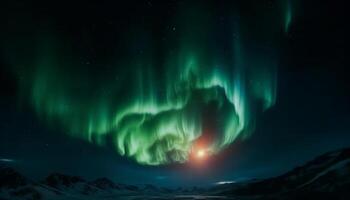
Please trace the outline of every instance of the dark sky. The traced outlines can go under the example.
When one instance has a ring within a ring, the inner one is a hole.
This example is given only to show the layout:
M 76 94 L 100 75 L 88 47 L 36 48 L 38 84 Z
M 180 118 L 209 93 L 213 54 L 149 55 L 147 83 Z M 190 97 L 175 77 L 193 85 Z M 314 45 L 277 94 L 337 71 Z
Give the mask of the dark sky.
M 218 29 L 208 28 L 208 32 L 217 32 L 223 36 L 230 30 L 225 28 L 231 18 L 229 7 L 234 7 L 246 28 L 241 34 L 248 37 L 249 46 L 259 46 L 256 51 L 270 48 L 269 41 L 273 41 L 273 46 L 278 46 L 277 89 L 276 103 L 267 111 L 257 114 L 255 128 L 250 138 L 245 140 L 238 140 L 200 166 L 193 166 L 189 164 L 172 164 L 164 166 L 145 166 L 121 156 L 110 146 L 98 146 L 67 135 L 64 127 L 45 122 L 30 104 L 21 90 L 21 71 L 32 70 L 24 66 L 34 54 L 30 49 L 37 49 L 40 38 L 48 32 L 53 33 L 56 37 L 69 42 L 74 60 L 90 64 L 86 68 L 90 74 L 78 73 L 88 82 L 101 82 L 99 74 L 107 75 L 110 71 L 108 65 L 110 58 L 117 54 L 121 57 L 133 54 L 149 44 L 150 37 L 155 48 L 162 46 L 166 39 L 170 44 L 178 42 L 179 35 L 171 35 L 170 31 L 181 31 L 181 26 L 169 19 L 179 15 L 178 7 L 190 9 L 199 2 L 179 1 L 130 1 L 122 3 L 118 1 L 95 3 L 66 4 L 62 2 L 38 4 L 13 0 L 1 3 L 2 21 L 0 63 L 0 88 L 1 92 L 0 107 L 0 164 L 7 164 L 34 178 L 42 178 L 53 171 L 83 176 L 89 179 L 105 176 L 119 182 L 138 184 L 153 183 L 167 186 L 209 184 L 220 181 L 242 180 L 274 176 L 282 173 L 320 154 L 350 145 L 349 122 L 350 124 L 350 83 L 344 61 L 344 4 L 339 1 L 295 1 L 292 7 L 292 18 L 288 32 L 273 33 L 259 29 L 271 29 L 282 20 L 277 1 L 201 1 L 205 11 L 214 13 L 214 24 L 224 21 Z M 139 34 L 140 26 L 152 27 L 152 33 Z M 125 35 L 136 34 L 138 39 L 129 42 L 122 39 Z M 158 50 L 156 63 L 164 62 L 163 52 Z M 125 45 L 133 46 L 126 55 L 123 49 Z M 73 71 L 79 70 L 73 67 L 66 76 L 73 76 Z M 8 60 L 18 59 L 18 67 Z M 226 40 L 220 38 L 217 42 L 225 44 Z M 272 34 L 279 36 L 271 40 Z M 224 44 L 215 48 L 225 48 Z M 180 17 L 179 21 L 188 20 Z M 159 67 L 159 71 L 167 69 Z M 9 162 L 3 159 L 14 160 Z

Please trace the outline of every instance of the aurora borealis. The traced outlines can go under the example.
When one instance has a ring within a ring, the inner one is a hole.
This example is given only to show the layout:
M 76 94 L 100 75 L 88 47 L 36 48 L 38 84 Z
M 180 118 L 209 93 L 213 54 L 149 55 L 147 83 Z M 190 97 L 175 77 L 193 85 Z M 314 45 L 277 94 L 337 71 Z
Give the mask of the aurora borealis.
M 0 166 L 8 166 L 35 180 L 41 180 L 52 172 L 80 176 L 90 181 L 104 176 L 118 183 L 135 185 L 150 184 L 162 187 L 200 187 L 222 182 L 230 183 L 253 179 L 261 179 L 278 176 L 326 152 L 350 146 L 349 121 L 350 100 L 348 71 L 344 64 L 344 18 L 341 11 L 345 6 L 330 1 L 264 0 L 157 0 L 42 2 L 15 0 L 5 0 L 0 8 L 1 17 L 0 46 Z
M 251 27 L 245 25 L 238 12 L 233 8 L 226 9 L 228 20 L 224 23 L 218 24 L 214 22 L 215 13 L 198 4 L 188 5 L 168 20 L 174 24 L 163 35 L 169 40 L 160 43 L 153 37 L 151 27 L 144 26 L 132 27 L 131 32 L 121 36 L 120 40 L 127 41 L 121 51 L 122 56 L 111 56 L 100 62 L 81 61 L 81 57 L 74 52 L 74 48 L 67 38 L 58 38 L 56 33 L 49 31 L 35 35 L 36 50 L 31 53 L 33 59 L 25 63 L 20 63 L 16 60 L 11 60 L 16 67 L 23 100 L 31 104 L 39 116 L 49 124 L 60 124 L 72 136 L 100 145 L 112 144 L 118 153 L 132 159 L 141 164 L 150 165 L 168 164 L 174 162 L 185 163 L 198 140 L 208 140 L 203 148 L 211 154 L 216 154 L 239 138 L 247 138 L 254 130 L 255 112 L 260 112 L 272 106 L 276 100 L 276 89 L 278 57 L 278 43 L 273 42 L 271 48 L 258 50 L 253 44 L 249 44 Z M 275 20 L 275 26 L 268 30 L 264 40 L 274 40 L 274 32 L 283 31 L 290 23 L 290 14 L 287 6 L 286 20 Z M 284 13 L 285 4 L 281 4 L 281 12 Z M 206 139 L 206 135 L 210 135 L 210 139 Z M 102 71 L 108 69 L 108 74 Z M 211 110 L 208 117 L 207 110 Z M 211 129 L 207 130 L 208 125 Z
M 166 75 L 157 76 L 151 64 L 147 63 L 134 64 L 128 69 L 123 69 L 116 72 L 117 75 L 122 74 L 123 79 L 104 83 L 93 92 L 86 90 L 85 98 L 75 97 L 74 87 L 78 84 L 87 84 L 77 76 L 75 81 L 64 77 L 64 73 L 55 64 L 55 60 L 44 61 L 33 76 L 33 80 L 30 86 L 31 94 L 31 100 L 37 112 L 51 119 L 58 119 L 69 131 L 73 135 L 101 145 L 105 144 L 110 135 L 116 148 L 119 153 L 133 158 L 140 163 L 153 165 L 158 164 L 163 164 L 174 161 L 181 162 L 186 161 L 192 145 L 203 132 L 203 112 L 210 104 L 214 104 L 217 123 L 218 128 L 215 133 L 215 139 L 208 148 L 210 152 L 216 153 L 231 143 L 246 129 L 250 127 L 252 122 L 253 104 L 256 100 L 261 100 L 265 109 L 271 106 L 275 100 L 275 78 L 273 73 L 264 68 L 259 73 L 254 70 L 243 72 L 239 65 L 234 68 L 232 63 L 225 67 L 211 67 L 210 61 L 200 62 L 206 58 L 200 55 L 201 59 L 184 53 L 183 59 L 178 62 L 172 61 L 166 68 Z M 250 80 L 248 85 L 246 79 Z M 110 94 L 105 94 L 107 90 Z

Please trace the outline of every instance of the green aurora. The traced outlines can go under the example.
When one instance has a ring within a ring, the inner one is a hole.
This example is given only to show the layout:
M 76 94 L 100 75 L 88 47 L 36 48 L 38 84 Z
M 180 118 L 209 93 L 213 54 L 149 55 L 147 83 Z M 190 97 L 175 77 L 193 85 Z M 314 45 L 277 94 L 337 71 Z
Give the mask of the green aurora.
M 286 1 L 285 5 L 286 9 L 285 7 L 286 11 L 285 12 L 285 22 L 284 24 L 285 28 L 284 28 L 286 33 L 288 33 L 290 26 L 291 25 L 293 16 L 292 15 L 292 5 L 291 1 Z
M 215 136 L 206 148 L 210 154 L 217 154 L 239 138 L 246 138 L 253 132 L 256 113 L 270 108 L 276 102 L 276 69 L 278 65 L 278 41 L 276 42 L 276 32 L 287 30 L 291 20 L 289 6 L 285 15 L 287 19 L 277 20 L 264 31 L 263 41 L 274 41 L 271 48 L 260 49 L 251 44 L 252 28 L 246 26 L 235 10 L 229 10 L 229 21 L 220 27 L 214 20 L 215 13 L 207 11 L 206 6 L 189 6 L 172 19 L 174 26 L 170 26 L 168 31 L 164 33 L 168 41 L 159 44 L 149 28 L 145 26 L 132 27 L 121 37 L 121 41 L 126 41 L 121 55 L 109 57 L 99 62 L 82 61 L 70 44 L 70 39 L 59 37 L 51 31 L 41 32 L 36 38 L 36 48 L 26 55 L 29 59 L 24 62 L 17 61 L 18 55 L 10 57 L 15 66 L 21 90 L 21 99 L 28 100 L 40 117 L 50 124 L 58 124 L 63 127 L 69 135 L 101 146 L 112 144 L 118 153 L 144 165 L 161 165 L 175 162 L 182 163 L 188 161 L 194 143 L 205 131 L 204 118 L 209 107 L 215 108 L 212 113 L 215 120 Z M 273 12 L 270 18 L 275 18 Z M 142 51 L 138 48 L 142 44 Z

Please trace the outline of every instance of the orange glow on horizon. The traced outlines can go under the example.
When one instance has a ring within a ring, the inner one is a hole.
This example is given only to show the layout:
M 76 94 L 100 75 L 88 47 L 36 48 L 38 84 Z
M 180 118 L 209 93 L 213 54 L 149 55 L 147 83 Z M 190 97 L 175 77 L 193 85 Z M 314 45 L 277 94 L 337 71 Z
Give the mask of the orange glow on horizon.
M 197 166 L 195 167 L 206 165 L 205 162 L 208 162 L 212 153 L 210 149 L 210 140 L 206 137 L 202 136 L 196 140 L 192 145 L 192 147 L 189 155 L 190 159 L 190 161 L 192 161 L 194 165 L 192 166 Z

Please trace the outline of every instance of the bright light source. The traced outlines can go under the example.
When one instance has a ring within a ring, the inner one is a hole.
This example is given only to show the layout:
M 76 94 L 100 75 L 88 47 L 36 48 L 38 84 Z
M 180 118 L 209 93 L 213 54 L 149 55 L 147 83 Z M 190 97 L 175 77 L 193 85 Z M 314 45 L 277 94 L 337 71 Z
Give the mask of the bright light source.
M 197 151 L 197 156 L 198 158 L 202 158 L 206 156 L 206 154 L 205 150 L 201 149 Z

